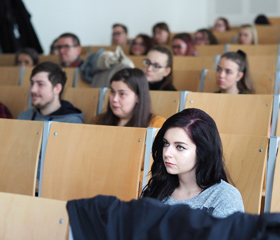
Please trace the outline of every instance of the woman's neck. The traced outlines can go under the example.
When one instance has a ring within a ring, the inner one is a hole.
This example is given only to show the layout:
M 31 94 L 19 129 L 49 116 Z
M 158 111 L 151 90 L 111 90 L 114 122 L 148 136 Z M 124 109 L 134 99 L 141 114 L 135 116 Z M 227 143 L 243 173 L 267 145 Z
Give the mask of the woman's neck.
M 125 126 L 129 121 L 129 119 L 120 119 L 118 123 L 118 126 Z
M 228 89 L 221 89 L 221 93 L 232 94 L 239 94 L 239 90 L 235 84 L 234 86 Z
M 183 176 L 183 177 L 178 175 L 179 181 L 179 185 L 174 191 L 171 196 L 173 198 L 176 200 L 184 200 L 192 198 L 198 195 L 202 190 L 198 185 L 196 181 L 196 177 L 194 176 L 188 175 L 190 176 Z

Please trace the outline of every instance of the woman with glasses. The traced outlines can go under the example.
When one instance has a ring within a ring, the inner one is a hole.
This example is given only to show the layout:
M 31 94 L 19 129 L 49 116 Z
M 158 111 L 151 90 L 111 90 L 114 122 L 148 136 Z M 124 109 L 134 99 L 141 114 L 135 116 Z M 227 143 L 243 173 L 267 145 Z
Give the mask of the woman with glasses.
M 218 44 L 218 42 L 216 38 L 210 30 L 206 29 L 199 29 L 195 34 L 195 44 L 198 45 L 211 45 Z
M 172 42 L 173 55 L 178 56 L 195 56 L 195 48 L 193 40 L 189 33 L 181 33 L 174 36 Z
M 97 116 L 93 120 L 93 124 L 106 125 L 118 126 L 141 127 L 155 127 L 160 128 L 164 122 L 165 118 L 155 115 L 151 113 L 151 107 L 148 83 L 145 75 L 143 71 L 136 68 L 132 69 L 128 67 L 117 72 L 112 78 L 110 82 L 110 94 L 106 112 Z
M 222 17 L 221 17 L 217 19 L 214 26 L 214 31 L 219 32 L 223 32 L 228 31 L 230 30 L 230 26 L 228 20 L 226 18 Z
M 144 71 L 148 81 L 150 90 L 167 90 L 176 91 L 176 90 L 172 83 L 173 82 L 172 69 L 172 63 L 173 63 L 171 51 L 165 47 L 159 46 L 153 48 L 148 52 L 147 57 L 147 58 L 143 60 L 143 71 Z
M 130 48 L 129 54 L 137 56 L 146 55 L 151 48 L 152 48 L 153 44 L 153 40 L 147 35 L 143 34 L 139 34 L 132 42 Z

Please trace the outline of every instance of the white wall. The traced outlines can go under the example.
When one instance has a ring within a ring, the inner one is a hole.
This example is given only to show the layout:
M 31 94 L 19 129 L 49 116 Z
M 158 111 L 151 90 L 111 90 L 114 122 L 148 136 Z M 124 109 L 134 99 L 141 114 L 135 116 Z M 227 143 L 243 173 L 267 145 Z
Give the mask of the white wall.
M 212 26 L 215 20 L 219 16 L 226 16 L 232 25 L 239 25 L 243 23 L 252 23 L 257 13 L 264 13 L 270 16 L 280 16 L 280 11 L 279 0 L 179 0 L 143 0 L 139 1 L 125 0 L 64 0 L 22 0 L 32 17 L 31 20 L 39 38 L 45 53 L 48 54 L 50 43 L 63 32 L 72 32 L 78 35 L 81 41 L 82 45 L 109 45 L 111 40 L 111 27 L 114 23 L 119 22 L 127 25 L 130 37 L 135 37 L 139 32 L 144 33 L 151 34 L 151 28 L 156 22 L 163 21 L 167 22 L 172 32 L 178 32 L 182 31 L 193 32 L 199 28 Z

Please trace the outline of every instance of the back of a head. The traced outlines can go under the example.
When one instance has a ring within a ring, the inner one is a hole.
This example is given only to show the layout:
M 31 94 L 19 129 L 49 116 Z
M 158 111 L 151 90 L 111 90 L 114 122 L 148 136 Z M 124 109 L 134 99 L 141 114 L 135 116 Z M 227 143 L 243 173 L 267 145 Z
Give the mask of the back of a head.
M 38 53 L 35 49 L 31 48 L 23 48 L 18 51 L 17 52 L 15 58 L 15 65 L 18 65 L 19 64 L 19 60 L 18 58 L 20 54 L 25 54 L 29 56 L 33 62 L 33 66 L 36 66 L 39 62 L 39 57 Z
M 259 14 L 261 15 L 258 15 L 255 19 L 254 23 L 257 25 L 270 25 L 270 23 L 268 19 L 264 14 Z
M 49 81 L 51 82 L 53 87 L 54 87 L 58 84 L 60 84 L 62 85 L 62 89 L 60 93 L 60 98 L 63 91 L 67 78 L 65 73 L 60 67 L 60 66 L 52 62 L 44 62 L 39 64 L 32 70 L 31 77 L 29 78 L 31 78 L 35 75 L 40 72 L 47 72 Z

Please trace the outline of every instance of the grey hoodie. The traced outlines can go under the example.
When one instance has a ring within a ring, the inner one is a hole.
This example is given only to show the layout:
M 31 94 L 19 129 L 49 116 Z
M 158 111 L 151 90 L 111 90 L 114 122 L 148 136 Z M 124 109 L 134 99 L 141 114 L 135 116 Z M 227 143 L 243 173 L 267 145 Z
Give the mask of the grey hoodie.
M 56 111 L 50 114 L 51 115 L 42 116 L 39 110 L 35 108 L 22 112 L 18 117 L 18 119 L 26 120 L 47 121 L 65 122 L 70 123 L 83 123 L 83 113 L 78 109 L 73 106 L 70 102 L 63 100 L 61 100 L 61 107 Z

